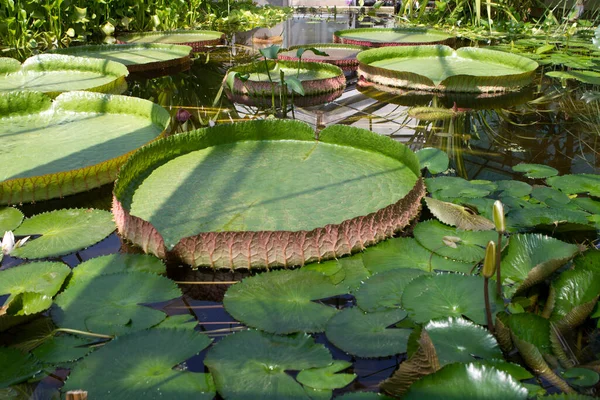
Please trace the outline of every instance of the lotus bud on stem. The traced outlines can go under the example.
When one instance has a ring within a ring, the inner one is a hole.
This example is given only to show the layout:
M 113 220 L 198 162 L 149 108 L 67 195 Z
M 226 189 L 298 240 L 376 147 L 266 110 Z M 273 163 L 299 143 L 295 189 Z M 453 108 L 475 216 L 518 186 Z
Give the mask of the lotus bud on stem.
M 496 246 L 493 241 L 489 241 L 487 245 L 485 255 L 483 267 L 484 285 L 484 294 L 486 313 L 488 330 L 489 330 L 491 334 L 494 334 L 494 327 L 491 310 L 489 298 L 489 279 L 493 276 L 496 269 L 495 259 L 496 257 Z
M 502 237 L 506 230 L 505 218 L 503 206 L 502 202 L 499 200 L 495 200 L 493 207 L 493 221 L 495 225 L 495 228 L 498 233 L 497 247 L 498 249 L 495 256 L 496 272 L 496 289 L 498 297 L 502 297 L 501 265 L 500 267 L 501 259 L 501 245 Z

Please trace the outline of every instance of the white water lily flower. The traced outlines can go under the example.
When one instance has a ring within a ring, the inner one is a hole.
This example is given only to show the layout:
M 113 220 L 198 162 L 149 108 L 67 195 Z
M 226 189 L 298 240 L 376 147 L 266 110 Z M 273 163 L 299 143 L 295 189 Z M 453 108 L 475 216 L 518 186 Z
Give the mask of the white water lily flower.
M 21 239 L 16 242 L 15 241 L 14 235 L 12 231 L 6 231 L 1 242 L 2 254 L 6 255 L 10 254 L 12 250 L 13 250 L 24 245 L 30 237 L 30 236 Z

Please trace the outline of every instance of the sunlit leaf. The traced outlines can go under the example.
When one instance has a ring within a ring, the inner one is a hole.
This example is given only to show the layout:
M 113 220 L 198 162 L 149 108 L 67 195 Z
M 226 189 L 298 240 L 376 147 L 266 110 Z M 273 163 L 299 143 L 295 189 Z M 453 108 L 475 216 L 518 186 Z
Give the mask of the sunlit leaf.
M 425 201 L 429 209 L 435 217 L 445 224 L 457 227 L 458 229 L 475 231 L 488 230 L 494 229 L 494 223 L 488 219 L 480 215 L 475 214 L 469 209 L 459 205 L 426 197 Z

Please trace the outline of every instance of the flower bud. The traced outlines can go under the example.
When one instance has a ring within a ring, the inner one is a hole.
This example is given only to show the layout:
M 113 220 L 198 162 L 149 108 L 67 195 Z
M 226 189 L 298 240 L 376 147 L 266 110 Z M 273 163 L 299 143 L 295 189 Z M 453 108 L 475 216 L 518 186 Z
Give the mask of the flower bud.
M 487 245 L 485 255 L 483 267 L 483 271 L 482 272 L 484 277 L 489 279 L 493 276 L 496 268 L 496 245 L 494 241 L 489 241 Z
M 495 225 L 496 231 L 503 233 L 506 231 L 505 218 L 503 206 L 502 202 L 499 200 L 495 200 L 493 207 L 493 221 Z

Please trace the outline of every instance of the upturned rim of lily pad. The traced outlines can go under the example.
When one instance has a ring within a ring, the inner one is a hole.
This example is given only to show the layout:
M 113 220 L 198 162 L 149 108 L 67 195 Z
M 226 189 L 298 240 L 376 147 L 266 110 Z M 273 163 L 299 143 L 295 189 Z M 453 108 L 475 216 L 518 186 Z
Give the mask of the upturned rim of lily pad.
M 357 70 L 359 64 L 356 55 L 361 51 L 368 49 L 369 47 L 349 44 L 335 43 L 314 43 L 316 44 L 311 44 L 291 46 L 286 49 L 281 50 L 278 55 L 278 60 L 298 61 L 298 57 L 295 55 L 288 55 L 283 53 L 304 48 L 306 51 L 300 60 L 306 62 L 313 62 L 326 63 L 338 66 L 344 71 L 353 71 Z M 327 52 L 326 49 L 341 50 L 348 50 L 350 55 L 356 53 L 352 58 L 337 58 L 333 56 L 316 56 L 308 50 L 311 48 L 315 48 Z
M 350 44 L 374 48 L 400 46 L 408 46 L 426 44 L 443 44 L 448 43 L 454 40 L 454 36 L 450 35 L 446 32 L 439 30 L 429 28 L 409 27 L 397 27 L 393 28 L 367 28 L 349 29 L 336 31 L 333 35 L 334 43 Z M 361 33 L 370 33 L 372 32 L 396 32 L 422 34 L 430 35 L 439 37 L 434 40 L 425 42 L 414 39 L 413 41 L 397 41 L 379 42 L 366 39 L 351 38 L 343 37 L 348 34 L 357 35 Z
M 303 122 L 288 120 L 257 120 L 246 122 L 221 125 L 163 139 L 144 147 L 132 156 L 121 169 L 113 193 L 113 212 L 119 233 L 146 251 L 164 259 L 172 257 L 192 266 L 209 266 L 213 268 L 256 268 L 285 267 L 336 258 L 362 250 L 405 229 L 418 214 L 421 208 L 421 200 L 425 193 L 425 187 L 416 155 L 403 144 L 362 129 L 338 125 L 330 126 L 320 132 L 318 141 L 325 143 L 356 148 L 382 154 L 399 161 L 408 167 L 417 178 L 416 183 L 404 197 L 374 212 L 309 230 L 288 231 L 284 230 L 268 231 L 225 231 L 199 232 L 183 238 L 168 247 L 158 230 L 151 222 L 130 214 L 134 193 L 151 171 L 180 156 L 217 145 L 251 140 L 290 140 L 313 141 L 312 130 Z
M 140 38 L 174 35 L 173 36 L 182 35 L 198 35 L 198 39 L 193 41 L 181 39 L 180 41 L 176 40 L 167 43 L 170 44 L 184 45 L 192 47 L 192 52 L 200 52 L 206 50 L 207 47 L 220 45 L 224 43 L 225 35 L 223 32 L 208 30 L 169 30 L 165 31 L 143 32 L 135 32 L 119 35 L 117 38 L 117 43 L 122 44 L 130 44 L 133 39 Z

